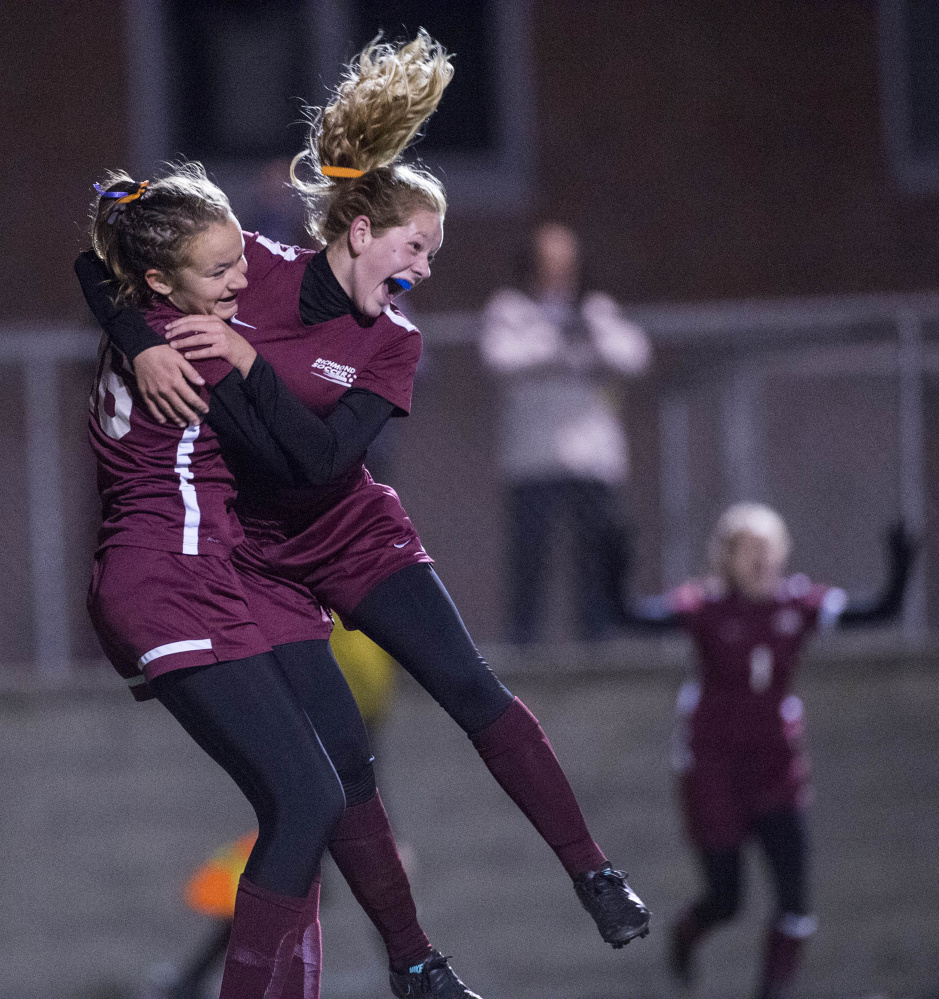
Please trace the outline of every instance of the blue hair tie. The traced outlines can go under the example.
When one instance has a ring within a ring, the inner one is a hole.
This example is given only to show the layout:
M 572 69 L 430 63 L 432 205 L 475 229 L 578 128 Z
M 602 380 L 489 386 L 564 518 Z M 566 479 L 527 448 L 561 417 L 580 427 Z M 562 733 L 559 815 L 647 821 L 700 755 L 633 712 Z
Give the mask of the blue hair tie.
M 107 191 L 96 182 L 93 184 L 94 188 L 102 198 L 117 198 L 126 197 L 129 192 Z
M 134 190 L 130 192 L 112 191 L 106 191 L 96 181 L 93 186 L 102 198 L 116 199 L 115 204 L 108 217 L 108 224 L 114 224 L 117 218 L 130 202 L 139 199 L 148 192 L 150 181 L 146 180 L 136 184 Z

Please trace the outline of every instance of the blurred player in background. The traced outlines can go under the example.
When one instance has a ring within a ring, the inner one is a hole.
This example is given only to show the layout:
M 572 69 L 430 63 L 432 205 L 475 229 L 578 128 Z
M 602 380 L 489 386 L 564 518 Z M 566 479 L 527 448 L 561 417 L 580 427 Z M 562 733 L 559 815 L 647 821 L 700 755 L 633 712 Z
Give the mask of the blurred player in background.
M 885 623 L 900 613 L 914 555 L 914 544 L 901 525 L 888 534 L 889 578 L 881 594 L 870 600 L 848 599 L 842 590 L 812 583 L 803 575 L 783 577 L 792 542 L 780 515 L 766 506 L 743 502 L 726 510 L 715 527 L 710 544 L 712 578 L 686 584 L 669 595 L 630 603 L 627 614 L 633 626 L 687 632 L 696 652 L 698 678 L 680 688 L 674 753 L 685 831 L 698 856 L 705 883 L 704 893 L 684 911 L 670 930 L 669 957 L 672 973 L 686 986 L 692 982 L 694 950 L 711 930 L 733 918 L 740 909 L 742 846 L 756 839 L 769 862 L 777 908 L 766 932 L 758 999 L 787 997 L 805 941 L 815 930 L 808 884 L 808 846 L 805 817 L 808 794 L 808 763 L 803 746 L 803 708 L 790 687 L 805 640 L 818 629 Z

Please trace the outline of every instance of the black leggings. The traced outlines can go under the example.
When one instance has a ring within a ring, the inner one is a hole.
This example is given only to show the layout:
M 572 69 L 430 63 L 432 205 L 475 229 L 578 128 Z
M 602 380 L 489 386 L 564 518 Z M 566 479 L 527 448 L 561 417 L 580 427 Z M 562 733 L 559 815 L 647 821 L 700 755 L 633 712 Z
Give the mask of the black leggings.
M 755 822 L 752 831 L 761 846 L 771 873 L 778 912 L 807 916 L 809 903 L 807 882 L 808 846 L 804 817 L 799 811 L 787 810 L 762 817 Z M 704 893 L 692 909 L 703 928 L 732 919 L 739 909 L 742 893 L 742 852 L 740 847 L 722 851 L 701 851 L 699 857 L 706 884 Z
M 370 799 L 376 792 L 371 746 L 365 725 L 348 684 L 337 663 L 328 640 L 311 640 L 275 646 L 274 654 L 297 700 L 308 716 L 340 778 L 348 806 L 358 805 Z
M 491 725 L 512 703 L 513 695 L 504 687 L 478 652 L 454 604 L 439 578 L 428 563 L 410 565 L 398 571 L 372 589 L 353 611 L 351 623 L 392 656 L 431 695 L 468 735 L 474 735 Z
M 468 734 L 475 734 L 494 722 L 512 702 L 512 694 L 501 684 L 479 654 L 439 578 L 427 563 L 403 568 L 373 589 L 356 608 L 353 623 L 396 659 L 434 697 Z M 327 640 L 299 642 L 277 646 L 273 651 L 298 701 L 308 715 L 340 777 L 349 807 L 364 802 L 374 795 L 376 788 L 369 738 L 350 689 L 335 660 Z
M 273 654 L 265 654 L 243 659 L 170 672 L 151 682 L 154 692 L 197 744 L 230 775 L 256 811 L 259 830 L 258 839 L 244 872 L 255 885 L 278 894 L 302 898 L 308 893 L 319 868 L 321 856 L 345 806 L 341 784 L 313 726 Z

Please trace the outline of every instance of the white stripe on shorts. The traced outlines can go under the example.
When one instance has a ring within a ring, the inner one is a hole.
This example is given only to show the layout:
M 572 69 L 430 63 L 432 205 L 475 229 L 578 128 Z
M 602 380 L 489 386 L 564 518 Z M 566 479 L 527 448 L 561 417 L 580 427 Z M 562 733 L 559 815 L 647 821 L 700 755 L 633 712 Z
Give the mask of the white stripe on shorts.
M 163 656 L 189 651 L 212 649 L 212 640 L 208 638 L 196 640 L 186 640 L 169 643 L 155 648 L 145 653 L 138 661 L 138 667 L 142 669 L 148 663 Z

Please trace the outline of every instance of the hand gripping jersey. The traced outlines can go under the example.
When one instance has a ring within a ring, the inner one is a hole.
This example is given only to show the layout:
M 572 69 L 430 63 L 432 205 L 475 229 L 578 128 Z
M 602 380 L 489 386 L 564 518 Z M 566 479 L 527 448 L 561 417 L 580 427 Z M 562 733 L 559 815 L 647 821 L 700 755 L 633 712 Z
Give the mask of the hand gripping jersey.
M 235 495 L 234 480 L 221 456 L 218 441 L 209 425 L 181 428 L 171 424 L 159 424 L 149 416 L 132 370 L 121 353 L 103 337 L 90 404 L 89 435 L 97 466 L 97 482 L 102 504 L 102 524 L 99 534 L 99 551 L 116 544 L 190 555 L 207 555 L 226 558 L 243 537 L 233 510 Z M 209 385 L 217 383 L 232 369 L 226 361 L 212 360 L 195 364 Z M 181 314 L 170 305 L 160 305 L 147 312 L 147 321 L 157 330 Z

